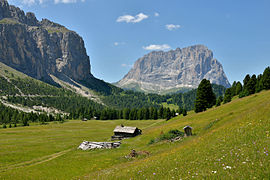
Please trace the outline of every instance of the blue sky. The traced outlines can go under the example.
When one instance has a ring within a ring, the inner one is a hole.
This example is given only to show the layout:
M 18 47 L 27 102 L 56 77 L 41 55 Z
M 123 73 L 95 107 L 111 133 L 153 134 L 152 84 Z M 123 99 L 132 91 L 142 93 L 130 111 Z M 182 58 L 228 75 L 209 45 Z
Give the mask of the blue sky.
M 223 66 L 225 72 L 230 82 L 237 80 L 242 81 L 246 74 L 257 74 L 262 73 L 265 68 L 270 65 L 270 0 L 9 0 L 9 3 L 18 6 L 26 12 L 30 11 L 35 13 L 38 19 L 46 18 L 53 21 L 61 24 L 72 30 L 76 31 L 84 39 L 88 55 L 90 56 L 91 70 L 93 75 L 108 82 L 115 82 L 121 79 L 130 69 L 133 63 L 139 58 L 153 50 L 158 49 L 170 50 L 178 47 L 182 48 L 188 46 L 196 44 L 203 44 L 213 51 L 214 55 Z

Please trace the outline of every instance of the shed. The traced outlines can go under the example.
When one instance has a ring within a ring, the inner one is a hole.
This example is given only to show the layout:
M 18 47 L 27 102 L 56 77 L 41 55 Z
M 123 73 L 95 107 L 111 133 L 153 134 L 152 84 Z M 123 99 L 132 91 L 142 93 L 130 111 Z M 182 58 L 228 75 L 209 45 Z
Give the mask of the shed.
M 190 126 L 186 126 L 182 129 L 184 129 L 185 135 L 186 136 L 191 136 L 192 134 L 192 127 Z
M 111 137 L 113 141 L 114 140 L 120 140 L 126 138 L 134 137 L 141 134 L 142 130 L 141 130 L 136 127 L 133 127 L 121 125 L 120 126 L 116 126 L 116 127 L 113 132 L 114 132 L 114 136 Z

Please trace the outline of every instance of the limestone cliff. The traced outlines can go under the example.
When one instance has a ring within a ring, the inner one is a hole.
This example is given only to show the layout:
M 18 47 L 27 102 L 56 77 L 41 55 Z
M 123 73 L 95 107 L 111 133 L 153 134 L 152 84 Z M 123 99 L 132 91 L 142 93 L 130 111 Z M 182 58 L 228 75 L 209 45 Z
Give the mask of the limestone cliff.
M 88 83 L 96 82 L 96 79 L 92 75 L 90 71 L 90 61 L 85 48 L 83 39 L 75 32 L 69 30 L 63 26 L 45 19 L 38 21 L 33 13 L 25 13 L 17 7 L 8 4 L 7 0 L 0 0 L 0 61 L 7 65 L 35 78 L 46 81 L 53 81 L 50 77 L 51 74 L 58 77 L 66 77 L 79 82 L 82 81 Z
M 201 45 L 195 45 L 182 49 L 178 48 L 167 52 L 159 51 L 153 51 L 141 58 L 136 61 L 133 67 L 123 79 L 116 83 L 116 85 L 123 88 L 140 90 L 148 92 L 155 92 L 160 93 L 165 92 L 169 92 L 173 89 L 175 90 L 183 88 L 196 88 L 199 84 L 201 80 L 205 78 L 209 80 L 213 83 L 227 87 L 230 87 L 230 84 L 224 72 L 221 64 L 217 60 L 213 58 L 213 52 L 205 46 Z

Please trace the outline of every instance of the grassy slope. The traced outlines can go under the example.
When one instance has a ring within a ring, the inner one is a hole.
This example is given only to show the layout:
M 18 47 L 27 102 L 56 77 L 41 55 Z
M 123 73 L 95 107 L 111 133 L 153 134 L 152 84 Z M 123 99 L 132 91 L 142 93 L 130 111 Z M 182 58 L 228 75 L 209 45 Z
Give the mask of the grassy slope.
M 66 179 L 74 178 L 121 179 L 171 179 L 175 178 L 189 179 L 193 177 L 200 179 L 204 178 L 217 179 L 259 179 L 270 179 L 270 159 L 268 154 L 270 149 L 270 90 L 243 99 L 237 99 L 232 102 L 199 114 L 191 113 L 187 116 L 167 121 L 91 121 L 87 122 L 73 121 L 63 124 L 52 124 L 48 126 L 41 126 L 0 130 L 0 179 L 13 179 L 17 177 L 21 179 Z M 107 140 L 112 133 L 113 126 L 123 122 L 127 125 L 134 125 L 143 128 L 143 135 L 123 141 L 121 148 L 109 150 L 97 150 L 85 152 L 76 149 L 77 145 L 84 139 L 102 141 Z M 195 135 L 180 142 L 164 142 L 148 145 L 149 140 L 159 135 L 161 131 L 177 128 L 182 128 L 186 125 L 192 125 Z M 150 157 L 141 157 L 127 161 L 123 156 L 128 154 L 132 148 L 151 152 Z

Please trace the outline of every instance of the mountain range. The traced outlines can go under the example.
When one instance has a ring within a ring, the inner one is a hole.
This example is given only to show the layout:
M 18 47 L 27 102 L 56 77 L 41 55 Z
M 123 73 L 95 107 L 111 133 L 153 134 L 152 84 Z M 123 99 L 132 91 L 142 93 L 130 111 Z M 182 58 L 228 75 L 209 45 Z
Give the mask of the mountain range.
M 5 0 L 0 0 L 0 64 L 2 68 L 1 76 L 4 84 L 7 84 L 15 90 L 5 95 L 12 95 L 29 96 L 36 95 L 38 92 L 21 93 L 21 89 L 17 87 L 20 83 L 23 87 L 24 81 L 32 81 L 31 79 L 23 80 L 19 78 L 22 75 L 14 76 L 10 76 L 10 72 L 18 75 L 17 71 L 33 78 L 55 86 L 64 88 L 103 105 L 107 104 L 118 107 L 128 106 L 131 97 L 139 96 L 140 102 L 135 102 L 140 108 L 148 97 L 143 94 L 137 94 L 129 92 L 123 94 L 121 89 L 94 77 L 91 73 L 90 59 L 86 52 L 83 39 L 77 33 L 47 19 L 37 20 L 34 13 L 30 12 L 26 13 L 17 7 L 11 5 Z M 229 87 L 230 85 L 223 70 L 222 66 L 213 56 L 213 52 L 203 45 L 197 45 L 186 48 L 173 50 L 167 52 L 159 51 L 154 51 L 148 54 L 136 61 L 134 66 L 126 76 L 116 84 L 121 88 L 137 90 L 154 93 L 170 92 L 183 88 L 190 89 L 196 88 L 203 78 L 207 78 L 213 83 Z M 4 64 L 11 68 L 7 71 Z M 8 90 L 2 92 L 3 96 Z M 163 98 L 157 96 L 158 100 Z M 150 105 L 156 103 L 151 101 Z M 192 102 L 187 103 L 192 105 Z M 52 96 L 47 93 L 46 95 Z

